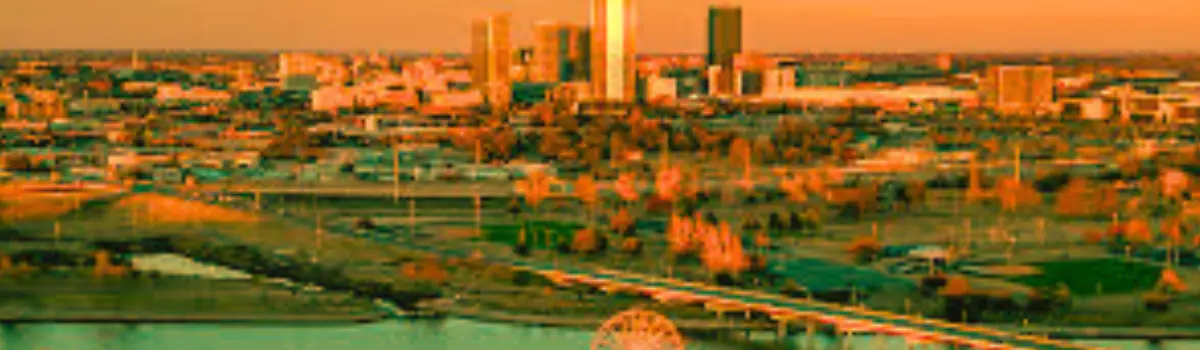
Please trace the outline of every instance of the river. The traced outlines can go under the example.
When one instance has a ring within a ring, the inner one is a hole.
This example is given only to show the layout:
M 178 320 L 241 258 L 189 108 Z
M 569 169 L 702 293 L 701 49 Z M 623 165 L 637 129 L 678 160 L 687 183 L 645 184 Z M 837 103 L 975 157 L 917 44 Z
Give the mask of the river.
M 343 349 L 496 350 L 543 350 L 588 349 L 593 333 L 575 329 L 530 327 L 455 319 L 437 321 L 423 320 L 391 320 L 378 323 L 340 326 L 260 326 L 204 324 L 23 324 L 0 326 L 0 350 L 250 350 L 271 349 L 308 350 Z M 1153 349 L 1143 342 L 1083 342 L 1111 349 Z M 687 342 L 689 350 L 713 350 L 738 349 L 746 346 L 707 342 Z M 878 349 L 878 343 L 868 337 L 860 337 L 852 341 L 853 349 Z M 1195 349 L 1200 345 L 1195 342 L 1168 342 L 1161 348 L 1174 350 Z M 907 349 L 900 339 L 887 339 L 884 349 Z M 829 338 L 822 338 L 818 340 L 820 349 L 835 349 Z M 794 344 L 803 344 L 803 336 L 792 337 Z

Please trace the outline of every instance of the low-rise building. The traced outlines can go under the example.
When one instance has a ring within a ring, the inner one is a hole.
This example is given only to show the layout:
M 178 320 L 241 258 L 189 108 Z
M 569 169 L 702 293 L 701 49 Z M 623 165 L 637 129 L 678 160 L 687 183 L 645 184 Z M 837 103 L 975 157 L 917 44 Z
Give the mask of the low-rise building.
M 161 103 L 170 102 L 185 102 L 208 103 L 228 103 L 233 96 L 227 91 L 215 90 L 204 87 L 198 87 L 184 88 L 180 85 L 176 84 L 163 84 L 158 87 L 155 99 Z
M 656 101 L 667 102 L 672 102 L 678 98 L 677 91 L 677 85 L 678 83 L 676 79 L 657 76 L 650 76 L 646 82 L 646 97 L 647 101 L 658 102 Z

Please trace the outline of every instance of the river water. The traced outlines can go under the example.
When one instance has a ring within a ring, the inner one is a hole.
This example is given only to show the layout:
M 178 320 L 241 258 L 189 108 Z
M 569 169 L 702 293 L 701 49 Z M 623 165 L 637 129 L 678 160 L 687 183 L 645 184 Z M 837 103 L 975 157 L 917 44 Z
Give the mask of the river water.
M 423 320 L 393 320 L 370 324 L 335 326 L 268 326 L 193 324 L 25 324 L 0 326 L 0 350 L 258 350 L 273 349 L 306 350 L 346 349 L 363 350 L 386 349 L 439 350 L 541 350 L 589 349 L 593 332 L 575 329 L 530 327 L 455 319 L 437 321 Z M 888 339 L 882 344 L 866 337 L 858 337 L 851 342 L 853 349 L 885 350 L 906 348 L 900 339 Z M 1154 349 L 1142 342 L 1082 342 L 1111 349 Z M 741 349 L 747 346 L 709 342 L 687 342 L 687 348 L 693 350 Z M 1197 342 L 1167 342 L 1161 349 L 1179 350 L 1200 348 Z M 819 349 L 836 349 L 830 338 L 819 338 Z M 804 344 L 803 336 L 790 339 L 797 344 Z

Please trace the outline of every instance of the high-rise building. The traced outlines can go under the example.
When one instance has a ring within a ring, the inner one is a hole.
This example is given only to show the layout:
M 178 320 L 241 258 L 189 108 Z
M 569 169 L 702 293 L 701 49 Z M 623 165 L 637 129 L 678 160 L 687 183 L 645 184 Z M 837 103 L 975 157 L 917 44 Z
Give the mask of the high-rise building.
M 138 51 L 137 49 L 133 49 L 131 55 L 131 61 L 130 68 L 134 70 L 138 70 L 142 68 L 140 63 Z
M 479 89 L 485 92 L 486 100 L 491 104 L 497 106 L 505 106 L 510 99 L 510 73 L 513 56 L 510 39 L 510 15 L 505 12 L 474 21 L 472 25 L 472 82 Z
M 591 27 L 591 68 L 592 96 L 597 99 L 611 101 L 632 101 L 635 96 L 636 82 L 634 70 L 635 64 L 635 11 L 633 7 L 633 0 L 592 0 Z
M 985 89 L 986 100 L 991 107 L 1003 113 L 1020 114 L 1032 114 L 1054 102 L 1054 71 L 1052 66 L 1041 65 L 1043 66 L 996 66 L 990 68 Z
M 588 79 L 590 44 L 589 31 L 587 27 L 551 22 L 540 22 L 535 25 L 534 32 L 535 41 L 533 63 L 532 80 L 539 82 L 563 82 L 577 80 L 584 80 Z
M 942 71 L 948 72 L 954 70 L 954 62 L 952 54 L 948 53 L 941 53 L 936 56 L 936 61 L 935 63 L 937 68 Z
M 720 66 L 722 73 L 717 76 L 718 91 L 712 93 L 729 93 L 732 89 L 734 56 L 742 51 L 742 12 L 740 7 L 732 6 L 713 6 L 709 8 L 707 37 L 708 41 L 707 62 L 709 66 Z

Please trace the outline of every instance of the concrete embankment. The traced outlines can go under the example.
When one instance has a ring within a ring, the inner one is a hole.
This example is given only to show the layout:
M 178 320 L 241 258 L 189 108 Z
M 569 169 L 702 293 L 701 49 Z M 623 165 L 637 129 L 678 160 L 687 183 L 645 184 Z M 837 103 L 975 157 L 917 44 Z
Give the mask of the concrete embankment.
M 440 311 L 454 317 L 480 320 L 481 321 L 510 323 L 526 325 L 594 329 L 600 326 L 606 320 L 598 315 L 580 316 L 576 317 L 529 314 L 473 308 L 452 307 Z M 674 324 L 681 332 L 690 333 L 703 333 L 725 331 L 765 330 L 773 330 L 774 326 L 762 322 L 752 323 L 734 323 L 715 320 L 685 320 L 674 320 Z

